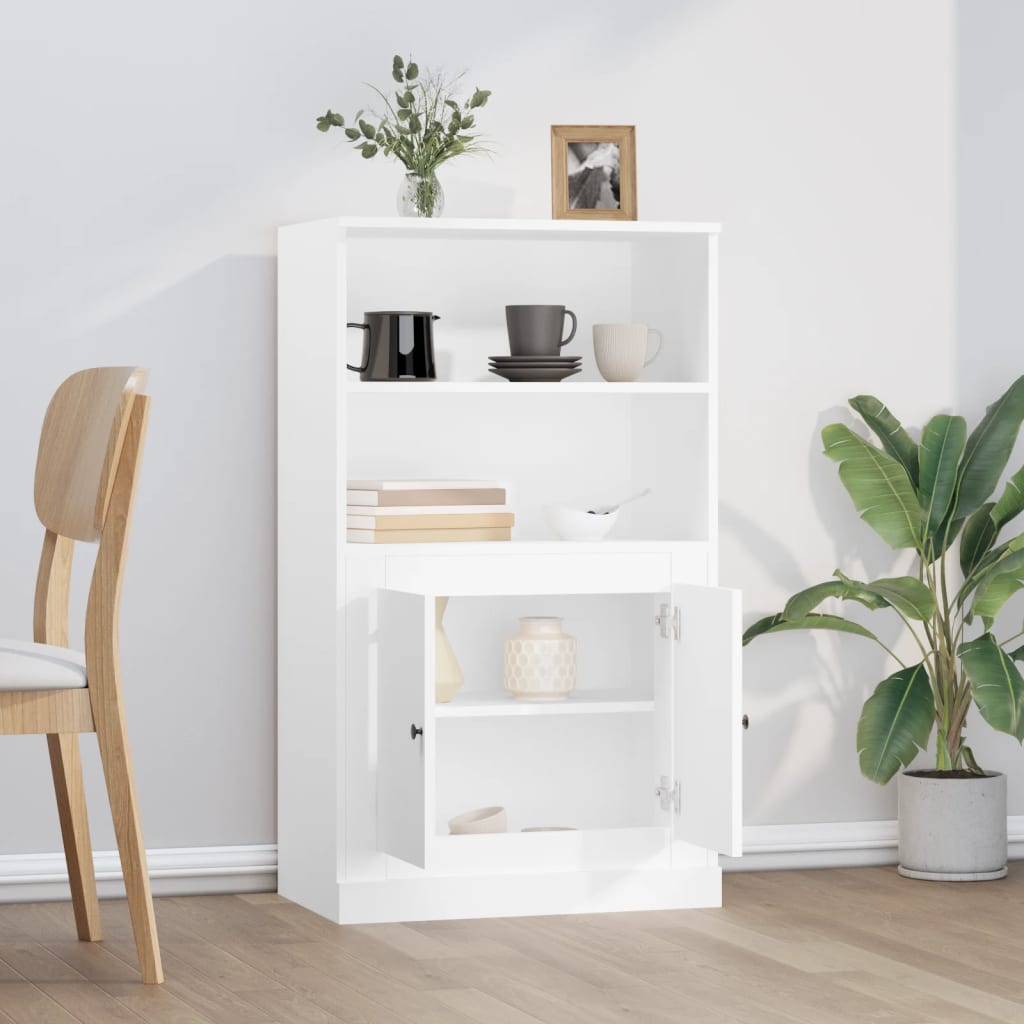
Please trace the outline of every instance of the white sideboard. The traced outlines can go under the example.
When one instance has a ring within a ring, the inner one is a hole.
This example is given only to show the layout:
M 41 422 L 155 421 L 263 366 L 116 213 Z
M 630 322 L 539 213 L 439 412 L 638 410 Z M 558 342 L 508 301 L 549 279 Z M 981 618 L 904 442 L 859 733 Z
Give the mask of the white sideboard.
M 741 853 L 740 595 L 717 587 L 717 224 L 345 219 L 284 227 L 279 232 L 278 517 L 279 892 L 341 923 L 712 906 L 721 904 L 720 854 Z M 351 545 L 345 539 L 345 480 L 372 477 L 491 479 L 505 484 L 518 521 L 510 543 Z M 487 372 L 487 356 L 507 351 L 503 306 L 531 302 L 565 304 L 579 316 L 579 335 L 566 351 L 584 356 L 584 372 L 557 384 L 507 384 Z M 578 642 L 578 687 L 569 701 L 518 703 L 502 690 L 502 642 L 523 615 L 558 615 Z M 434 311 L 439 381 L 368 383 L 344 367 L 358 361 L 361 334 L 344 326 L 377 308 Z M 635 383 L 606 383 L 595 370 L 590 327 L 598 322 L 643 322 L 663 332 L 663 352 Z M 625 508 L 608 540 L 592 543 L 559 542 L 544 523 L 545 504 L 607 501 L 648 486 L 652 495 Z M 452 703 L 434 702 L 434 612 L 436 596 L 450 597 L 444 625 L 467 681 Z M 448 836 L 449 817 L 488 804 L 506 808 L 510 831 L 492 835 Z

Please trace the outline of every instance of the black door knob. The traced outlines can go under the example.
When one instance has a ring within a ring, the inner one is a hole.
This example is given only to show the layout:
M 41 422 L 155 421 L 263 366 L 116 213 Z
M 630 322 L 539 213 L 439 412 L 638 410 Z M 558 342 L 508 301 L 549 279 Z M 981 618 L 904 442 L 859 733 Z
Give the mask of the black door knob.
M 418 727 L 414 724 L 411 724 L 410 729 L 410 736 L 412 740 L 415 740 L 417 736 L 423 735 L 423 731 L 422 727 Z
M 742 728 L 746 731 L 749 727 L 749 719 L 748 715 L 744 714 L 741 720 Z

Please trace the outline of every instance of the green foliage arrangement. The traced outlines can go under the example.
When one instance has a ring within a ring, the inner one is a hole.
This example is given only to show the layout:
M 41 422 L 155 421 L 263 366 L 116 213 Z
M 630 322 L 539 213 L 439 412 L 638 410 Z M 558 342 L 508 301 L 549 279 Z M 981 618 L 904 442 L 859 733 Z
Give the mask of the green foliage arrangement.
M 380 153 L 399 160 L 409 172 L 429 180 L 442 164 L 458 156 L 489 151 L 481 140 L 482 136 L 472 131 L 476 123 L 475 111 L 487 105 L 491 90 L 476 88 L 468 100 L 461 103 L 455 94 L 464 75 L 449 79 L 439 72 L 427 70 L 421 75 L 419 67 L 410 57 L 407 62 L 395 54 L 391 74 L 398 87 L 391 97 L 375 86 L 369 86 L 384 103 L 384 114 L 359 110 L 347 126 L 343 116 L 330 110 L 316 120 L 317 128 L 324 133 L 335 127 L 343 129 L 347 138 L 365 159 L 371 159 Z
M 937 731 L 936 771 L 982 773 L 963 733 L 972 700 L 990 726 L 1024 741 L 1024 679 L 1016 663 L 1024 661 L 1024 646 L 1005 649 L 1024 635 L 1024 628 L 1001 642 L 993 634 L 994 621 L 1008 600 L 1024 587 L 1024 532 L 1004 538 L 1005 529 L 1024 509 L 1024 466 L 1009 479 L 997 500 L 992 500 L 1024 421 L 1024 375 L 993 404 L 970 435 L 963 417 L 941 414 L 928 420 L 917 443 L 881 400 L 864 394 L 848 402 L 878 438 L 877 446 L 839 422 L 823 428 L 824 454 L 838 465 L 839 478 L 861 516 L 893 549 L 913 549 L 916 574 L 861 583 L 836 570 L 834 578 L 794 594 L 781 613 L 754 622 L 744 635 L 744 645 L 764 634 L 803 629 L 835 630 L 865 637 L 879 644 L 901 667 L 880 683 L 864 706 L 856 734 L 861 769 L 866 777 L 883 785 L 928 745 L 933 725 Z M 892 609 L 914 636 L 922 659 L 906 665 L 866 627 L 841 616 L 814 611 L 828 597 L 855 602 L 871 610 Z

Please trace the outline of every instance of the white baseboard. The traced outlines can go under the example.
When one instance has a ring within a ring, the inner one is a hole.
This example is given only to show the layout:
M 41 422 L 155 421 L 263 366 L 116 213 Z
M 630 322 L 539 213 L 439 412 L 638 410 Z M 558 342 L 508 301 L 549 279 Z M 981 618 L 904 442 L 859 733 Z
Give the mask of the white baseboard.
M 152 850 L 147 853 L 153 895 L 166 896 L 275 891 L 277 883 L 277 845 L 250 846 L 210 847 Z M 0 855 L 0 903 L 70 900 L 64 852 L 57 853 Z M 96 851 L 93 856 L 100 898 L 123 898 L 125 893 L 117 851 Z
M 845 822 L 750 826 L 744 827 L 744 854 L 742 858 L 720 857 L 720 863 L 724 871 L 786 870 L 888 865 L 897 864 L 897 822 L 886 821 Z M 1009 859 L 1024 859 L 1024 816 L 1009 816 L 1008 821 Z
M 897 863 L 897 826 L 895 821 L 869 821 L 745 826 L 743 858 L 719 857 L 723 871 L 789 870 L 886 865 Z M 277 845 L 253 845 L 152 850 L 147 853 L 154 896 L 169 896 L 277 891 Z M 52 853 L 0 855 L 0 903 L 11 903 L 68 900 L 70 896 L 63 852 Z M 93 854 L 100 898 L 124 898 L 124 888 L 117 852 L 103 851 Z M 1009 859 L 1024 859 L 1024 816 L 1008 817 Z

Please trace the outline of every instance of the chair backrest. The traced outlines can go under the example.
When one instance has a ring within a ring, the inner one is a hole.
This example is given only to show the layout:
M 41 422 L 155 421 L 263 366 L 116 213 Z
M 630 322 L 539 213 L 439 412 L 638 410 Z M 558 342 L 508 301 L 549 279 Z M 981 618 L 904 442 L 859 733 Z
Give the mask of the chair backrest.
M 36 585 L 33 633 L 36 642 L 68 646 L 68 604 L 74 541 L 100 541 L 87 607 L 87 646 L 98 650 L 116 642 L 116 623 L 126 544 L 148 409 L 148 397 L 140 394 L 148 371 L 132 367 L 86 369 L 71 376 L 58 388 L 47 409 L 41 434 L 35 480 L 35 501 L 38 517 L 46 529 Z M 89 637 L 105 638 L 104 643 L 89 643 Z
M 73 540 L 92 542 L 100 539 L 117 467 L 135 396 L 145 384 L 147 371 L 134 367 L 104 367 L 80 371 L 66 379 L 53 396 L 46 412 L 41 433 L 35 477 L 35 504 L 38 517 L 48 531 Z

